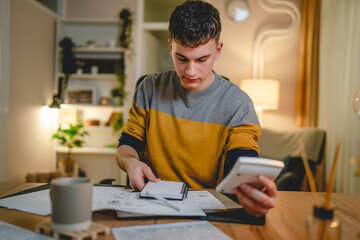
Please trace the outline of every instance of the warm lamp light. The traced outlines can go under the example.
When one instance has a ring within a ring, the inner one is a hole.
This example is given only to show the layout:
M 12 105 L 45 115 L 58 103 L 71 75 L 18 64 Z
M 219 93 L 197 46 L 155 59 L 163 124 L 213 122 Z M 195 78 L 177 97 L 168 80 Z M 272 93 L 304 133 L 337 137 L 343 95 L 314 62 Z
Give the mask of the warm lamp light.
M 260 121 L 263 124 L 263 110 L 274 110 L 278 109 L 279 103 L 279 93 L 280 85 L 278 80 L 270 79 L 244 79 L 240 81 L 240 88 L 249 95 L 253 102 Z
M 259 107 L 265 110 L 274 110 L 278 109 L 279 101 L 279 91 L 280 85 L 278 80 L 270 79 L 245 79 L 240 81 L 240 88 L 248 94 L 254 103 L 255 107 Z

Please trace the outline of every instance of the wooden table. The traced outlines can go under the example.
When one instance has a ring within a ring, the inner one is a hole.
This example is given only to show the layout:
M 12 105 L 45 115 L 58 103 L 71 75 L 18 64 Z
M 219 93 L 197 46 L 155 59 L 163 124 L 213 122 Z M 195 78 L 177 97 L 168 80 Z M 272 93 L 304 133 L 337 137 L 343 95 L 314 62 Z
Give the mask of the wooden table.
M 276 203 L 276 207 L 267 214 L 265 226 L 258 226 L 241 224 L 217 222 L 210 222 L 216 227 L 234 239 L 294 239 L 306 239 L 306 231 L 305 224 L 307 216 L 312 215 L 313 199 L 311 193 L 307 192 L 279 192 Z M 335 217 L 341 220 L 342 228 L 342 239 L 360 239 L 360 194 L 352 194 L 334 193 L 332 196 L 332 204 L 335 205 Z M 28 229 L 33 231 L 38 223 L 51 220 L 49 216 L 45 217 L 15 210 L 11 210 L 0 207 L 0 220 Z M 190 221 L 192 220 L 169 219 L 124 220 L 118 220 L 112 214 L 93 213 L 93 221 L 99 223 L 112 227 L 166 223 L 182 221 Z M 33 187 L 38 186 L 41 184 L 19 183 L 0 183 L 0 197 L 15 193 Z M 104 236 L 99 236 L 99 239 L 115 239 L 111 234 Z

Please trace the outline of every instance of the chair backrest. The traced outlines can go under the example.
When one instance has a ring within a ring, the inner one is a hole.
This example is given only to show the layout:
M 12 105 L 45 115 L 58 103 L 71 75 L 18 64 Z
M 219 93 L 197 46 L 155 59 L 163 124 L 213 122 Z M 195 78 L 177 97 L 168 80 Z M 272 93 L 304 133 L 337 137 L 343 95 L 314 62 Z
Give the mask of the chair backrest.
M 305 171 L 301 157 L 298 142 L 299 138 L 302 141 L 306 152 L 310 167 L 315 177 L 318 174 L 325 150 L 326 132 L 318 128 L 310 127 L 306 128 L 302 128 L 290 131 L 285 131 L 273 130 L 264 128 L 258 141 L 260 152 L 260 157 L 284 160 L 285 166 L 283 170 L 275 181 L 279 190 L 294 191 L 303 190 L 307 190 L 309 189 L 307 181 L 305 177 Z
M 299 145 L 298 144 L 298 138 L 302 141 L 309 161 L 314 162 L 319 165 L 322 161 L 325 146 L 326 132 L 323 130 L 318 128 L 312 127 L 308 127 L 289 131 L 274 130 L 265 128 L 262 129 L 262 132 L 258 142 L 260 150 L 260 155 L 271 157 L 277 159 L 283 158 L 287 156 L 296 157 L 300 157 Z

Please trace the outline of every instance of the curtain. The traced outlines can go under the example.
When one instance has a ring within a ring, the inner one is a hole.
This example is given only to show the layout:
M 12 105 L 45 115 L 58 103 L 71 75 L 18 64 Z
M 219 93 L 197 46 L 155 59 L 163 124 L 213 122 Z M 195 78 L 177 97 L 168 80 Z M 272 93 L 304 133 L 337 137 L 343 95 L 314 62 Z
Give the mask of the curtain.
M 318 122 L 318 101 L 319 79 L 319 38 L 320 16 L 320 8 L 321 0 L 303 0 L 301 8 L 300 44 L 299 63 L 298 84 L 297 107 L 297 125 L 300 127 L 313 126 L 317 126 Z
M 320 56 L 319 109 L 319 127 L 327 130 L 327 139 L 325 165 L 326 180 L 328 178 L 334 156 L 336 144 L 342 138 L 342 145 L 340 153 L 334 188 L 335 192 L 360 193 L 360 176 L 355 174 L 356 168 L 350 164 L 350 158 L 359 158 L 360 154 L 360 118 L 354 113 L 351 103 L 351 97 L 354 91 L 360 84 L 360 0 L 327 0 L 322 2 L 321 17 Z

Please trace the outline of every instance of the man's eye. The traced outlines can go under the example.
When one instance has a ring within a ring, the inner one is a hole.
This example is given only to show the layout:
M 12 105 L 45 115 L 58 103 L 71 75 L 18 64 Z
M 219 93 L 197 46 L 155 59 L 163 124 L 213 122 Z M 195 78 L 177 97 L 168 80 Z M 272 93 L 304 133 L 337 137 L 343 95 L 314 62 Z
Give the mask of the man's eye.
M 183 58 L 178 58 L 178 60 L 182 62 L 186 62 L 188 60 Z
M 208 59 L 198 59 L 199 62 L 204 62 Z

